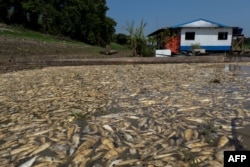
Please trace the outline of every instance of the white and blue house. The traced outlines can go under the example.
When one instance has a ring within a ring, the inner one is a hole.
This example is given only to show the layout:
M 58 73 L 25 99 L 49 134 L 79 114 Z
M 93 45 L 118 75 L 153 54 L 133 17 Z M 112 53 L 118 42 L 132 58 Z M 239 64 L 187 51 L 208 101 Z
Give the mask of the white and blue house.
M 167 46 L 179 45 L 174 47 L 180 48 L 179 49 L 179 51 L 190 51 L 192 46 L 192 45 L 196 45 L 198 44 L 201 48 L 206 50 L 207 51 L 230 51 L 232 48 L 232 44 L 234 36 L 241 35 L 242 31 L 242 28 L 237 27 L 233 27 L 218 23 L 204 19 L 195 19 L 197 20 L 190 21 L 185 23 L 170 27 L 163 28 L 159 29 L 152 33 L 147 36 L 151 36 L 156 37 L 157 41 L 158 41 L 157 45 L 163 48 L 160 49 L 172 49 L 170 48 L 166 48 L 167 45 L 163 45 L 159 42 L 163 41 L 162 38 L 166 39 L 166 37 L 162 37 L 163 32 L 167 30 L 172 33 L 168 33 L 168 34 L 176 37 L 179 38 L 179 42 L 169 45 Z

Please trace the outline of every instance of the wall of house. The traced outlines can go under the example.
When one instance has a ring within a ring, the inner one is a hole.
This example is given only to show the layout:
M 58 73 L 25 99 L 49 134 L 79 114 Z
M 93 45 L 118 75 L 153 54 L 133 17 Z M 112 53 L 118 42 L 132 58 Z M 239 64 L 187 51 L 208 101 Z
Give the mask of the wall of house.
M 194 44 L 200 44 L 201 48 L 207 49 L 205 50 L 208 51 L 227 51 L 231 50 L 232 36 L 232 28 L 182 28 L 181 31 L 181 45 L 180 50 L 182 51 L 187 50 L 185 51 L 191 50 L 191 45 Z M 227 40 L 218 40 L 218 33 L 220 32 L 228 32 L 228 36 Z M 193 40 L 186 40 L 185 37 L 186 32 L 195 32 L 195 39 Z
M 173 36 L 171 37 L 165 37 L 167 38 L 166 41 L 167 41 L 165 47 L 163 48 L 167 49 L 170 49 L 173 54 L 179 53 L 180 49 L 180 36 Z

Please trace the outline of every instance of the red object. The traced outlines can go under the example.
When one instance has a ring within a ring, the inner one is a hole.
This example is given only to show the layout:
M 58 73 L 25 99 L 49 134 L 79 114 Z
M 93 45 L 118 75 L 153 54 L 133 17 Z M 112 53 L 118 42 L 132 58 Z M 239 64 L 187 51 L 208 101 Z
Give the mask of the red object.
M 180 36 L 175 36 L 173 37 L 165 37 L 167 38 L 167 42 L 165 46 L 165 49 L 170 49 L 172 53 L 176 54 L 177 53 L 179 52 L 180 48 Z

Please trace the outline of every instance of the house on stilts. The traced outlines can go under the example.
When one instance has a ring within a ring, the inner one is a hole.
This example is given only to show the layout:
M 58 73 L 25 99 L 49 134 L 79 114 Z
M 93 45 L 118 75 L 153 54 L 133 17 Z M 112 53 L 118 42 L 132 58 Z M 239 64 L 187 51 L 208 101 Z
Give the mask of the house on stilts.
M 239 51 L 243 49 L 244 37 L 242 33 L 243 29 L 239 27 L 234 27 L 228 26 L 218 23 L 204 19 L 198 19 L 191 21 L 171 27 L 161 28 L 149 34 L 148 37 L 153 37 L 156 42 L 156 48 L 161 49 L 166 49 L 170 50 L 172 54 L 176 54 L 182 52 L 190 52 L 196 49 L 207 52 L 228 52 L 237 50 Z

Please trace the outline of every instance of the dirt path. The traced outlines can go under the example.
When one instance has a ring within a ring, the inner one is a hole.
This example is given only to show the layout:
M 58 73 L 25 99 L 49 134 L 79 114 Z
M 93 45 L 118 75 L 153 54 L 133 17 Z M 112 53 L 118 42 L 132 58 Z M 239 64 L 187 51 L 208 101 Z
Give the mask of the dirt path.
M 179 56 L 177 57 L 156 58 L 154 57 L 131 57 L 109 58 L 96 58 L 74 59 L 56 59 L 34 60 L 19 60 L 15 61 L 14 59 L 10 59 L 4 62 L 0 63 L 0 73 L 10 72 L 15 71 L 26 69 L 33 69 L 46 67 L 53 66 L 71 66 L 94 65 L 113 65 L 136 64 L 159 64 L 182 63 L 212 63 L 235 62 L 250 62 L 250 57 L 241 57 L 233 58 L 222 56 Z

